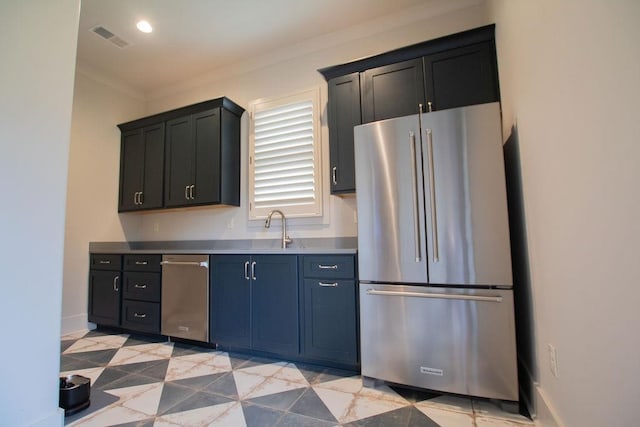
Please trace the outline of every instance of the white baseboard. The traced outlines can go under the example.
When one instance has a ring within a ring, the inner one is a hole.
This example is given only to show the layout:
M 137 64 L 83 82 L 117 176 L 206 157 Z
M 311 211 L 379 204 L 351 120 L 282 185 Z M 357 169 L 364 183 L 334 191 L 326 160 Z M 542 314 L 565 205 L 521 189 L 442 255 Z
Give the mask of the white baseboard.
M 565 426 L 557 415 L 557 413 L 546 396 L 539 384 L 535 384 L 535 392 L 536 422 L 538 426 L 545 427 L 565 427 Z
M 88 323 L 87 314 L 78 314 L 80 315 L 66 316 L 62 318 L 61 327 L 61 335 L 65 335 L 81 331 L 85 331 L 88 329 L 92 329 Z
M 62 408 L 58 408 L 50 414 L 31 425 L 31 427 L 51 427 L 55 426 L 57 427 L 64 426 L 64 411 Z

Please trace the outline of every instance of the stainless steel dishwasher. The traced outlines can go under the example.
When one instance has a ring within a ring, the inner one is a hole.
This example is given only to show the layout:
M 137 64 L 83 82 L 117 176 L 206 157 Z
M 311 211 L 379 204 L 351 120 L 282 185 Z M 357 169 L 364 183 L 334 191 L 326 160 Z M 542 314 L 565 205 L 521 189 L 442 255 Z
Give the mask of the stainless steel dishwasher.
M 162 268 L 161 332 L 163 335 L 205 342 L 209 341 L 209 255 L 163 255 L 161 264 Z

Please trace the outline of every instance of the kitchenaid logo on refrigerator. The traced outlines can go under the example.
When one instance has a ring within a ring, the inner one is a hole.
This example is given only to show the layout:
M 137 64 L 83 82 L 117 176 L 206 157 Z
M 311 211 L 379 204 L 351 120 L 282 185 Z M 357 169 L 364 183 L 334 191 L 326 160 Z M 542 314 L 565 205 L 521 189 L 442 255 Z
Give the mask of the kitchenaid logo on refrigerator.
M 425 374 L 440 376 L 443 376 L 444 374 L 443 370 L 441 369 L 432 368 L 420 366 L 420 373 Z

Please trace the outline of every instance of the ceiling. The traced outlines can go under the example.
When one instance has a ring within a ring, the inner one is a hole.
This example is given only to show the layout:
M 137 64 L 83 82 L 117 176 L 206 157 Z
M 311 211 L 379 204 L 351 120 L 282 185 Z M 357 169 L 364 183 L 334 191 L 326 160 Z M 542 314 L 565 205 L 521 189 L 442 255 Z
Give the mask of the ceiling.
M 235 0 L 82 0 L 78 40 L 78 65 L 142 93 L 146 93 L 250 58 L 363 23 L 384 17 L 400 10 L 427 5 L 440 6 L 452 0 Z M 128 42 L 129 46 L 121 48 L 91 31 L 97 26 L 103 26 L 118 37 Z M 138 31 L 135 25 L 139 19 L 146 19 L 153 25 L 154 31 L 148 35 Z

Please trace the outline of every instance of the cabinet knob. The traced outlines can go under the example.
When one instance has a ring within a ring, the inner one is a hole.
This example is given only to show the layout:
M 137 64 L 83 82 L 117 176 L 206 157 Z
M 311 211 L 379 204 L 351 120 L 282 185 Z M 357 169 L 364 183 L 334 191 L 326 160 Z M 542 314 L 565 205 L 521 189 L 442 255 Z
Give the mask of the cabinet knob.
M 433 108 L 432 102 L 428 101 L 430 102 L 427 102 L 428 108 L 428 112 L 432 112 L 433 110 L 432 106 Z

